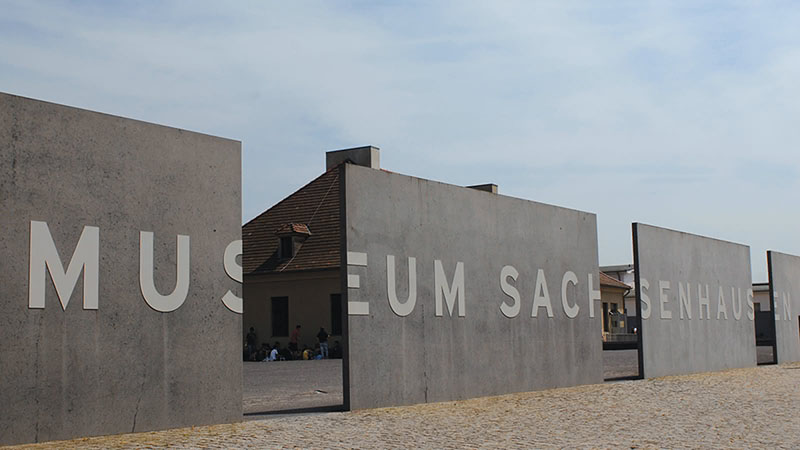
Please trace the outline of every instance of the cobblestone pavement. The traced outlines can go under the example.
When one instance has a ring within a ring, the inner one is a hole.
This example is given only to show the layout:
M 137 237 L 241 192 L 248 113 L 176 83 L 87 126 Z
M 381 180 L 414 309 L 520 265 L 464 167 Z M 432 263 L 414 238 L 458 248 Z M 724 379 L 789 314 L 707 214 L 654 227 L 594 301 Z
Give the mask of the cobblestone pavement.
M 412 448 L 663 448 L 800 448 L 800 363 L 693 375 L 610 383 L 461 401 L 341 413 L 283 416 L 240 423 L 47 443 L 27 448 Z

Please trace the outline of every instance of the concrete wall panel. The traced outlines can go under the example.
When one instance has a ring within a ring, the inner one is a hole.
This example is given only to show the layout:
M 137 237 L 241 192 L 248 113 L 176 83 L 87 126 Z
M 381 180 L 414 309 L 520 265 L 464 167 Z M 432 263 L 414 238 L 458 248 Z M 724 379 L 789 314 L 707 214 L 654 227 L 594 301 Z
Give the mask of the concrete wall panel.
M 233 141 L 0 93 L 0 230 L 0 307 L 0 444 L 42 441 L 92 435 L 140 431 L 241 420 L 241 316 L 227 309 L 220 299 L 229 291 L 241 296 L 241 289 L 223 270 L 223 253 L 230 242 L 241 239 L 240 143 Z M 45 273 L 45 308 L 29 309 L 29 270 L 32 221 L 46 222 L 65 270 L 85 226 L 99 227 L 98 308 L 84 310 L 83 279 L 81 275 L 63 310 L 50 275 Z M 171 313 L 158 312 L 145 303 L 140 286 L 140 231 L 154 232 L 154 284 L 164 296 L 176 287 L 177 235 L 190 236 L 190 284 L 184 304 Z
M 595 215 L 533 202 L 352 165 L 345 165 L 346 274 L 348 319 L 348 362 L 345 368 L 345 400 L 352 409 L 441 401 L 602 382 L 602 359 L 596 223 Z M 501 269 L 513 265 L 515 276 L 503 280 L 519 293 L 519 313 L 508 307 L 504 315 L 500 306 L 518 304 L 501 289 Z M 454 309 L 450 314 L 445 297 L 456 284 L 459 265 L 463 270 L 463 285 L 453 298 Z M 396 305 L 390 307 L 389 255 L 394 256 Z M 440 281 L 446 280 L 447 287 L 439 289 L 442 307 L 441 315 L 436 314 L 436 260 L 440 265 Z M 415 258 L 416 292 L 414 308 L 410 308 L 410 257 Z M 536 309 L 537 317 L 531 317 L 538 284 L 539 303 L 549 296 L 552 318 L 544 305 Z M 562 304 L 562 282 L 568 272 L 575 273 L 574 285 L 567 275 L 567 309 Z M 589 306 L 592 291 L 595 315 L 590 317 Z
M 770 289 L 774 306 L 774 313 L 777 354 L 777 363 L 783 363 L 800 361 L 800 257 L 772 251 L 768 251 L 768 262 L 770 278 Z
M 756 362 L 749 247 L 728 242 L 642 224 L 633 224 L 636 273 L 636 293 L 641 302 L 643 353 L 643 376 L 647 378 L 755 366 Z

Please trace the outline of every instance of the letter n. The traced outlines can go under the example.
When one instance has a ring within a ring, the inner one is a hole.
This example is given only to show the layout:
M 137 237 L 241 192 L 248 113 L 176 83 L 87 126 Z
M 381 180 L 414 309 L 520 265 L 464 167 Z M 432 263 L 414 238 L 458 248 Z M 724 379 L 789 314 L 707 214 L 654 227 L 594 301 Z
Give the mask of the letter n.
M 83 308 L 89 310 L 98 309 L 99 275 L 99 228 L 85 225 L 66 271 L 65 271 L 48 226 L 46 222 L 31 221 L 29 267 L 29 309 L 43 309 L 45 305 L 45 295 L 46 271 L 49 272 L 62 307 L 65 310 L 80 275 L 83 271 Z
M 454 276 L 452 286 L 448 286 L 444 269 L 440 260 L 435 260 L 435 316 L 443 316 L 442 296 L 444 293 L 444 299 L 447 305 L 448 311 L 451 316 L 453 315 L 453 310 L 456 305 L 456 300 L 458 300 L 458 317 L 465 317 L 465 296 L 464 277 L 463 262 L 457 262 Z

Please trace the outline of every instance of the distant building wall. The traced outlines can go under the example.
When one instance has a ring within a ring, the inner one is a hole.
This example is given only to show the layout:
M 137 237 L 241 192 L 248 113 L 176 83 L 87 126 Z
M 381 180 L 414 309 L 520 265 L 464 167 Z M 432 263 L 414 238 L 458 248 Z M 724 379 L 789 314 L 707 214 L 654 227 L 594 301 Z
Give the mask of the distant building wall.
M 769 287 L 768 283 L 759 285 L 754 284 L 753 287 L 754 294 L 753 301 L 757 311 L 771 311 L 770 302 L 770 294 Z
M 228 308 L 239 309 L 240 286 L 235 281 L 236 241 L 241 239 L 241 163 L 239 142 L 0 93 L 0 262 L 0 307 L 0 445 L 240 421 L 242 412 L 240 338 L 241 316 Z
M 615 328 L 626 328 L 626 323 L 623 315 L 624 309 L 624 295 L 626 290 L 610 287 L 606 287 L 601 284 L 601 301 L 603 306 L 600 312 L 604 317 L 601 321 L 601 329 L 603 334 L 614 332 Z M 613 327 L 614 320 L 613 316 L 615 311 L 618 311 L 617 318 L 617 327 Z
M 242 341 L 252 326 L 258 337 L 258 347 L 263 343 L 273 344 L 278 341 L 284 347 L 288 342 L 288 334 L 299 324 L 301 328 L 300 347 L 306 346 L 313 348 L 318 341 L 316 337 L 320 327 L 324 327 L 330 335 L 331 344 L 335 340 L 341 340 L 341 334 L 334 335 L 332 327 L 333 321 L 331 314 L 331 295 L 340 293 L 341 289 L 339 269 L 255 276 L 245 279 L 244 288 L 245 308 Z M 272 326 L 272 298 L 285 297 L 288 301 L 288 321 L 286 325 L 287 334 L 275 335 Z
M 644 374 L 645 378 L 755 366 L 756 362 L 749 247 L 732 243 L 642 224 L 634 224 L 634 256 L 637 275 L 636 290 L 641 304 Z

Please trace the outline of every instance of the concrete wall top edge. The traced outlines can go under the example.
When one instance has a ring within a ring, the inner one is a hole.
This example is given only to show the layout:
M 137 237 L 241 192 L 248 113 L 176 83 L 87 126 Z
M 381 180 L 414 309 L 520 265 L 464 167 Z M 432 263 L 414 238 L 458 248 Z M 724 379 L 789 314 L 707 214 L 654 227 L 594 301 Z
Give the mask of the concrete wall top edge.
M 647 227 L 658 230 L 662 230 L 680 234 L 692 237 L 707 239 L 727 244 L 736 245 L 749 248 L 749 245 L 736 242 L 719 238 L 678 230 L 639 222 L 633 222 L 632 225 L 636 226 Z
M 771 254 L 773 255 L 791 258 L 795 258 L 800 259 L 800 256 L 792 254 L 786 253 L 781 252 L 773 250 L 767 250 L 767 254 Z
M 224 141 L 233 142 L 238 143 L 241 148 L 241 140 L 223 137 L 197 131 L 180 128 L 176 127 L 123 116 L 115 114 L 91 110 L 86 108 L 57 103 L 34 98 L 4 92 L 0 91 L 0 102 L 16 99 L 48 105 L 49 107 L 63 108 L 91 115 L 102 116 L 115 119 L 120 119 L 128 121 L 133 121 L 151 126 L 155 126 L 185 133 L 190 133 Z
M 488 195 L 497 198 L 509 199 L 515 201 L 535 204 L 574 212 L 589 215 L 596 217 L 596 213 L 581 210 L 537 201 L 518 197 L 511 196 L 500 193 L 493 193 L 474 189 L 466 186 L 462 186 L 450 183 L 434 180 L 399 173 L 383 169 L 380 169 L 381 172 L 390 176 L 402 177 L 415 180 L 422 182 L 437 184 L 462 189 L 473 194 L 469 195 Z M 346 164 L 346 170 L 376 170 L 351 164 Z

